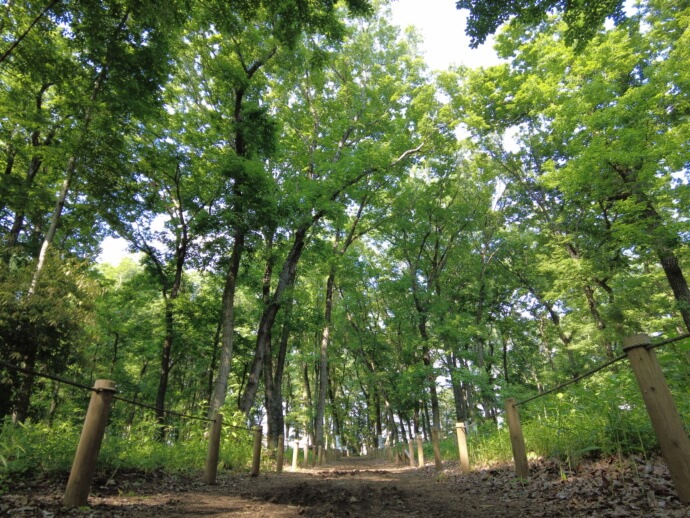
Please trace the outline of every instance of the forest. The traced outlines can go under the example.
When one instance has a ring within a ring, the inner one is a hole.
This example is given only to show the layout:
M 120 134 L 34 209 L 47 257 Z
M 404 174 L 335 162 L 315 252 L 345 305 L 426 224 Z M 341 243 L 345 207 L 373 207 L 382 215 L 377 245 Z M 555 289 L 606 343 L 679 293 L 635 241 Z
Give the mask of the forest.
M 690 5 L 687 1 L 581 2 L 589 11 L 563 10 L 561 2 L 513 2 L 525 10 L 510 13 L 501 2 L 458 1 L 458 7 L 472 8 L 468 32 L 476 45 L 496 30 L 497 66 L 429 70 L 421 53 L 419 34 L 393 25 L 387 2 L 168 0 L 6 0 L 0 4 L 0 478 L 16 473 L 68 469 L 90 394 L 42 374 L 89 386 L 97 379 L 115 380 L 119 395 L 149 408 L 117 402 L 111 411 L 106 463 L 175 469 L 203 455 L 204 424 L 174 414 L 211 418 L 219 411 L 236 426 L 264 425 L 269 447 L 282 435 L 359 454 L 439 430 L 452 439 L 457 421 L 469 424 L 473 463 L 510 457 L 502 413 L 506 398 L 530 398 L 619 356 L 624 337 L 643 332 L 660 341 L 690 332 L 690 290 L 685 276 L 690 264 Z M 520 409 L 532 455 L 573 463 L 584 457 L 618 453 L 644 455 L 658 447 L 631 370 L 623 362 Z M 687 431 L 690 422 L 690 339 L 656 350 Z M 106 237 L 125 239 L 131 254 L 115 266 L 97 260 Z M 245 466 L 245 449 L 224 449 L 227 467 Z M 126 448 L 131 442 L 151 449 L 143 456 Z M 246 439 L 239 432 L 223 440 L 239 443 Z

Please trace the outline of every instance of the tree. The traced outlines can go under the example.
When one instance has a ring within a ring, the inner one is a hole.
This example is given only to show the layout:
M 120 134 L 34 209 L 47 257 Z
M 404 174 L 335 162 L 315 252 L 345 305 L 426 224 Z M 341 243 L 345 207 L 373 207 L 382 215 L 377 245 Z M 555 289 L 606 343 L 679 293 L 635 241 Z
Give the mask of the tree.
M 498 40 L 501 54 L 514 57 L 511 65 L 479 72 L 473 88 L 482 93 L 477 99 L 477 109 L 484 112 L 483 121 L 474 125 L 488 152 L 503 165 L 507 186 L 505 197 L 520 208 L 521 225 L 532 232 L 547 229 L 551 235 L 538 250 L 551 250 L 541 261 L 541 271 L 549 271 L 554 280 L 552 291 L 558 298 L 565 298 L 568 313 L 582 306 L 595 324 L 608 355 L 612 356 L 611 343 L 623 333 L 638 329 L 644 316 L 638 314 L 630 321 L 630 307 L 640 307 L 640 300 L 632 302 L 630 289 L 635 263 L 649 263 L 649 254 L 654 254 L 665 275 L 684 321 L 688 295 L 679 258 L 683 232 L 673 210 L 684 196 L 685 186 L 673 184 L 674 173 L 686 163 L 685 152 L 676 139 L 676 128 L 685 123 L 671 107 L 684 100 L 684 89 L 667 90 L 661 83 L 670 79 L 659 53 L 673 55 L 684 46 L 677 44 L 678 31 L 661 29 L 671 20 L 650 7 L 644 19 L 655 30 L 664 30 L 666 36 L 652 35 L 635 24 L 602 33 L 580 53 L 574 53 L 562 42 L 563 25 L 545 24 L 531 34 L 515 26 Z M 494 139 L 488 138 L 490 131 L 513 132 L 521 149 L 509 153 Z M 554 316 L 554 297 L 533 288 L 533 292 Z M 573 285 L 580 285 L 575 295 Z
M 503 0 L 458 0 L 455 5 L 459 9 L 466 9 L 470 11 L 466 30 L 466 34 L 471 37 L 471 46 L 475 48 L 481 44 L 503 24 L 515 17 L 519 23 L 536 24 L 543 21 L 548 15 L 554 12 L 562 13 L 568 28 L 565 33 L 566 41 L 570 44 L 575 43 L 581 48 L 592 39 L 607 18 L 611 17 L 617 24 L 626 19 L 622 0 L 585 0 L 578 2 L 571 2 L 564 0 L 523 0 L 507 2 Z
M 294 215 L 291 244 L 272 293 L 259 322 L 255 352 L 246 387 L 239 408 L 247 414 L 252 408 L 261 377 L 267 344 L 286 289 L 294 283 L 298 264 L 312 229 L 326 218 L 338 217 L 346 210 L 351 191 L 364 181 L 385 183 L 393 180 L 409 157 L 421 149 L 413 123 L 405 116 L 407 101 L 420 83 L 419 64 L 408 52 L 408 45 L 395 45 L 395 32 L 384 20 L 361 25 L 359 29 L 337 54 L 337 58 L 322 71 L 313 70 L 289 84 L 284 106 L 290 111 L 285 117 L 288 132 L 285 138 L 289 147 L 281 158 L 289 160 L 280 170 L 287 172 L 297 170 L 300 174 L 279 179 L 286 190 L 290 211 Z M 320 49 L 310 48 L 302 57 L 307 63 L 323 55 Z M 294 97 L 294 90 L 300 93 L 299 103 Z
M 6 95 L 19 101 L 20 111 L 4 117 L 2 134 L 8 138 L 3 144 L 6 154 L 6 167 L 1 190 L 9 193 L 3 216 L 6 232 L 2 240 L 8 247 L 2 255 L 8 266 L 14 261 L 22 262 L 27 255 L 35 260 L 32 277 L 22 295 L 30 300 L 41 289 L 42 273 L 50 259 L 49 252 L 56 240 L 62 240 L 63 248 L 72 256 L 94 254 L 98 237 L 91 229 L 99 227 L 97 212 L 83 203 L 84 195 L 92 188 L 95 178 L 107 177 L 98 160 L 115 155 L 110 150 L 119 150 L 131 118 L 149 113 L 166 74 L 170 38 L 174 36 L 175 21 L 164 15 L 152 17 L 144 5 L 133 7 L 115 1 L 100 5 L 86 2 L 72 5 L 71 17 L 63 18 L 64 11 L 47 13 L 36 26 L 41 32 L 33 31 L 22 37 L 25 44 L 15 47 L 11 60 L 3 62 L 2 79 Z M 39 340 L 31 340 L 23 361 L 28 365 L 37 354 Z M 8 20 L 27 14 L 20 7 L 8 4 L 5 14 Z M 30 395 L 34 376 L 25 376 L 21 393 Z M 66 218 L 68 227 L 60 233 L 59 228 Z M 117 122 L 124 131 L 112 131 Z
M 231 13 L 220 3 L 214 6 L 214 15 L 221 12 L 224 22 L 220 32 L 231 37 L 230 45 L 217 42 L 220 52 L 211 56 L 211 61 L 218 57 L 218 65 L 225 67 L 224 80 L 215 86 L 229 90 L 231 96 L 233 141 L 231 145 L 237 157 L 231 165 L 229 172 L 233 180 L 233 246 L 227 271 L 223 302 L 223 338 L 219 369 L 209 410 L 209 415 L 218 411 L 225 399 L 233 347 L 232 343 L 234 312 L 234 299 L 239 269 L 247 235 L 252 230 L 256 231 L 264 225 L 275 226 L 270 220 L 273 216 L 264 207 L 268 204 L 264 189 L 270 189 L 271 181 L 260 160 L 270 155 L 273 147 L 274 128 L 266 108 L 260 105 L 266 83 L 256 78 L 281 48 L 287 51 L 297 44 L 304 32 L 311 35 L 324 34 L 326 41 L 342 38 L 344 25 L 330 2 L 308 6 L 300 2 L 271 4 L 267 14 L 259 10 L 246 13 Z M 369 3 L 361 0 L 353 0 L 347 3 L 353 14 L 365 14 L 369 12 Z M 257 220 L 248 221 L 247 214 L 258 213 Z M 245 40 L 239 41 L 236 34 L 240 29 Z M 256 190 L 256 185 L 262 185 L 263 189 Z M 215 15 L 210 21 L 219 20 Z M 263 24 L 257 24 L 257 19 L 262 20 Z M 255 376 L 262 370 L 259 366 Z M 200 35 L 205 40 L 203 29 Z M 219 96 L 213 101 L 221 101 Z

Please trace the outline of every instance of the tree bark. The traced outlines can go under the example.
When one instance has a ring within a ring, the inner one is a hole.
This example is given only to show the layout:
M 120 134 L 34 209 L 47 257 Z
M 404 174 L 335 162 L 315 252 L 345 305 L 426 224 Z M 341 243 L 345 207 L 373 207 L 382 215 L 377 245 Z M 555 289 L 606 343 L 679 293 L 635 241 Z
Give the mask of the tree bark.
M 674 251 L 670 247 L 660 246 L 657 249 L 657 254 L 667 279 L 678 305 L 678 309 L 688 332 L 690 332 L 690 290 Z
M 303 366 L 304 395 L 305 400 L 308 411 L 307 414 L 311 416 L 313 405 L 311 386 L 309 376 L 309 367 L 306 362 Z M 313 429 L 311 428 L 311 424 L 307 421 L 305 424 L 305 432 L 311 437 L 313 443 Z
M 328 347 L 330 339 L 330 331 L 332 315 L 333 296 L 335 281 L 335 265 L 332 264 L 327 281 L 325 302 L 324 323 L 321 339 L 319 365 L 319 389 L 316 410 L 315 432 L 316 440 L 316 445 L 324 446 L 324 422 L 326 395 L 328 384 L 328 373 L 329 369 L 328 354 Z
M 275 366 L 275 372 L 272 379 L 272 387 L 270 391 L 271 397 L 267 390 L 267 408 L 268 434 L 267 436 L 269 445 L 277 444 L 278 436 L 283 433 L 285 428 L 283 407 L 282 386 L 284 371 L 286 363 L 288 345 L 291 327 L 290 321 L 292 314 L 293 298 L 291 297 L 286 301 L 285 312 L 285 319 L 282 327 L 277 358 Z
M 216 363 L 218 360 L 221 337 L 222 325 L 222 319 L 217 325 L 212 346 L 212 352 L 207 374 L 207 387 L 205 396 L 210 409 L 210 403 L 213 396 L 214 382 L 214 377 L 217 366 Z
M 165 400 L 167 392 L 172 361 L 171 360 L 174 331 L 174 319 L 172 305 L 172 301 L 166 298 L 165 303 L 165 324 L 166 332 L 161 353 L 161 359 L 159 375 L 159 380 L 155 402 L 156 412 L 156 419 L 159 426 L 157 430 L 156 436 L 159 441 L 163 440 L 165 433 Z
M 238 227 L 235 232 L 233 247 L 230 259 L 230 264 L 227 271 L 222 301 L 222 341 L 219 365 L 212 396 L 210 401 L 208 414 L 209 420 L 222 407 L 225 401 L 227 392 L 227 385 L 230 372 L 233 353 L 234 327 L 234 301 L 237 284 L 237 277 L 244 248 L 245 235 L 244 230 Z
M 455 374 L 459 371 L 454 355 L 449 354 L 447 357 L 447 361 L 454 400 L 454 404 L 457 421 L 463 422 L 466 421 L 468 415 L 467 410 L 467 403 L 465 399 L 462 383 Z
M 298 263 L 305 246 L 307 233 L 313 224 L 313 220 L 298 229 L 293 240 L 293 244 L 283 265 L 277 285 L 269 303 L 264 309 L 259 325 L 253 361 L 250 369 L 249 378 L 243 394 L 240 400 L 239 409 L 247 415 L 253 407 L 261 376 L 268 341 L 277 314 L 283 302 L 283 296 L 287 288 L 294 283 Z

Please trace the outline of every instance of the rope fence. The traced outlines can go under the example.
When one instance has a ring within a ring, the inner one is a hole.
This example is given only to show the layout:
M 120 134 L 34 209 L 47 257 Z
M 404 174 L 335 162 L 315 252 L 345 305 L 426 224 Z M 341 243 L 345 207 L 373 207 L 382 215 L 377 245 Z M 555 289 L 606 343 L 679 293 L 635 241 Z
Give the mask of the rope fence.
M 540 398 L 558 391 L 570 385 L 578 382 L 593 375 L 594 374 L 605 369 L 618 362 L 627 358 L 627 354 L 623 354 L 594 368 L 589 370 L 582 374 L 575 377 L 574 378 L 555 387 L 523 400 L 515 402 L 515 406 L 519 406 L 529 402 Z
M 487 421 L 505 412 L 515 469 L 517 476 L 523 479 L 529 478 L 530 474 L 525 443 L 517 407 L 554 393 L 591 376 L 623 360 L 628 359 L 640 390 L 651 422 L 680 500 L 685 503 L 690 503 L 690 440 L 672 398 L 667 382 L 656 357 L 654 349 L 690 338 L 690 334 L 684 334 L 654 343 L 644 333 L 626 337 L 621 345 L 624 353 L 565 382 L 531 397 L 518 401 L 513 398 L 506 398 L 504 410 L 491 409 L 491 415 L 487 415 L 473 422 Z M 470 470 L 467 442 L 468 423 L 457 422 L 456 427 L 458 451 L 461 471 L 467 474 Z M 432 435 L 437 471 L 443 470 L 437 452 L 438 437 L 436 429 L 432 429 Z M 414 466 L 412 443 L 410 442 L 410 465 Z M 402 456 L 397 451 L 393 458 L 399 463 Z M 419 465 L 424 465 L 423 455 L 420 448 Z
M 113 399 L 139 407 L 146 409 L 152 410 L 157 412 L 159 411 L 156 407 L 122 397 L 115 395 Z M 206 418 L 184 414 L 169 410 L 162 410 L 165 414 L 188 419 L 192 420 L 196 420 L 206 422 L 214 422 L 214 420 Z
M 523 400 L 518 401 L 514 403 L 516 407 L 558 391 L 572 384 L 576 383 L 597 373 L 623 360 L 628 358 L 628 354 L 625 353 L 596 367 L 587 371 L 582 374 L 555 387 Z M 649 351 L 666 345 L 690 338 L 690 334 L 684 334 L 679 336 L 675 337 L 656 343 L 645 345 L 644 348 Z
M 88 391 L 92 391 L 96 390 L 95 388 L 53 375 L 28 369 L 2 361 L 0 361 L 0 366 L 25 374 L 47 379 L 63 384 Z M 167 415 L 204 422 L 213 423 L 214 419 L 190 415 L 170 410 L 163 409 L 162 412 Z M 155 411 L 159 411 L 157 407 L 120 396 L 114 394 L 113 400 L 121 401 L 128 404 L 142 408 Z M 225 423 L 225 426 L 245 431 L 251 432 L 252 428 L 239 426 Z
M 12 364 L 1 360 L 0 366 L 23 374 L 46 379 L 91 392 L 91 398 L 63 498 L 63 504 L 68 507 L 78 507 L 86 505 L 111 406 L 115 400 L 138 407 L 162 413 L 167 416 L 173 416 L 210 423 L 208 451 L 203 479 L 206 484 L 216 484 L 222 426 L 254 433 L 251 476 L 259 476 L 262 441 L 262 426 L 255 426 L 250 428 L 224 423 L 222 414 L 216 413 L 214 420 L 159 408 L 116 395 L 117 389 L 114 381 L 101 379 L 95 380 L 93 388 L 88 386 L 50 374 L 39 372 Z M 279 442 L 279 465 L 278 470 L 282 471 L 283 440 L 281 435 Z
M 25 374 L 30 375 L 41 377 L 47 379 L 71 386 L 90 391 L 94 391 L 93 387 L 91 387 L 58 377 L 50 374 L 40 373 L 24 368 L 2 361 L 0 361 L 0 366 Z
M 668 339 L 645 347 L 649 350 L 653 349 L 683 340 L 689 338 L 690 338 L 690 333 L 686 333 L 673 338 Z
M 531 401 L 553 393 L 590 376 L 624 359 L 628 359 L 640 389 L 647 411 L 679 498 L 683 503 L 690 503 L 690 441 L 655 353 L 656 348 L 689 338 L 690 334 L 685 334 L 653 344 L 645 333 L 626 337 L 623 341 L 622 347 L 625 353 L 566 382 L 532 397 L 519 401 L 509 397 L 505 401 L 505 409 L 515 468 L 518 477 L 528 479 L 530 474 L 524 438 L 517 407 Z M 464 427 L 463 423 L 457 424 Z
M 529 465 L 517 407 L 554 393 L 591 376 L 627 358 L 635 375 L 662 451 L 681 501 L 690 503 L 690 441 L 671 397 L 669 389 L 654 352 L 657 348 L 689 338 L 690 334 L 684 334 L 652 344 L 647 335 L 633 335 L 623 340 L 624 353 L 565 382 L 531 397 L 518 401 L 512 398 L 505 399 L 505 409 L 496 409 L 480 421 L 492 419 L 505 412 L 517 474 L 521 478 L 529 478 Z M 43 378 L 91 392 L 91 399 L 63 501 L 66 506 L 86 505 L 92 477 L 111 405 L 114 400 L 161 413 L 159 408 L 116 395 L 117 390 L 114 381 L 96 380 L 93 387 L 88 386 L 50 374 L 42 373 L 0 361 L 0 366 L 25 374 Z M 259 475 L 262 440 L 262 426 L 248 428 L 222 422 L 224 417 L 219 413 L 212 419 L 162 409 L 165 415 L 212 423 L 209 434 L 209 448 L 203 482 L 215 484 L 222 425 L 254 434 L 251 476 Z M 465 423 L 456 423 L 461 469 L 464 474 L 470 471 L 467 445 L 467 431 Z M 431 429 L 436 469 L 442 470 L 439 448 L 439 429 Z M 411 438 L 405 452 L 397 452 L 396 461 L 403 463 L 407 454 L 410 465 L 414 466 L 414 444 Z M 280 435 L 278 451 L 278 471 L 282 471 L 282 459 L 284 443 Z M 296 442 L 293 448 L 293 471 L 295 470 L 299 446 Z M 321 463 L 324 452 L 320 446 L 315 457 Z M 419 453 L 420 465 L 423 465 L 423 453 Z M 416 441 L 421 452 L 421 436 Z M 307 447 L 305 442 L 305 464 L 307 461 Z

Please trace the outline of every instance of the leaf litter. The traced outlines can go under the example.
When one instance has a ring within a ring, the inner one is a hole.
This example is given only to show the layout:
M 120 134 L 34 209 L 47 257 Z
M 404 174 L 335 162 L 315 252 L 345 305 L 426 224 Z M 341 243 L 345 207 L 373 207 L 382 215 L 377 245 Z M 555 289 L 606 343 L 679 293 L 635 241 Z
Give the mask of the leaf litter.
M 278 474 L 266 473 L 255 478 L 232 472 L 220 472 L 216 486 L 201 484 L 201 474 L 172 474 L 159 471 L 148 472 L 126 471 L 97 474 L 87 506 L 80 508 L 64 508 L 61 502 L 67 475 L 27 477 L 9 482 L 0 498 L 0 516 L 75 517 L 233 516 L 304 517 L 464 517 L 669 517 L 690 518 L 690 506 L 679 502 L 664 461 L 659 458 L 612 457 L 583 463 L 573 467 L 553 459 L 532 462 L 530 480 L 517 479 L 511 466 L 489 466 L 478 468 L 468 475 L 462 474 L 455 463 L 445 462 L 443 472 L 436 472 L 433 464 L 420 468 L 397 466 L 382 461 L 363 458 L 347 458 L 326 466 Z

